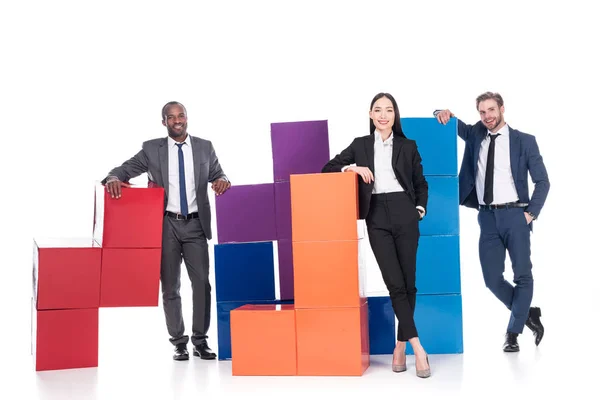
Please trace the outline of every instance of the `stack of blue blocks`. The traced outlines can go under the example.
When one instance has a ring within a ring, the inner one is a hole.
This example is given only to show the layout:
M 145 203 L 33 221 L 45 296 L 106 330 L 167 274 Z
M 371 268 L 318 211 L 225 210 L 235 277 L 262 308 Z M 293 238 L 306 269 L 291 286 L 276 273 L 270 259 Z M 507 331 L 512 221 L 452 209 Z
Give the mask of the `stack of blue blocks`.
M 446 126 L 439 124 L 435 118 L 402 118 L 401 122 L 404 133 L 408 138 L 416 141 L 421 156 L 425 176 L 429 186 L 429 198 L 426 217 L 420 222 L 420 231 L 421 235 L 417 254 L 417 270 L 416 285 L 418 289 L 415 312 L 415 320 L 420 340 L 429 354 L 450 354 L 463 352 L 463 334 L 460 265 L 458 177 L 457 146 L 457 121 L 453 118 Z M 370 354 L 392 354 L 396 341 L 395 316 L 388 296 L 368 297 L 370 348 Z M 407 354 L 414 354 L 410 344 L 407 347 Z

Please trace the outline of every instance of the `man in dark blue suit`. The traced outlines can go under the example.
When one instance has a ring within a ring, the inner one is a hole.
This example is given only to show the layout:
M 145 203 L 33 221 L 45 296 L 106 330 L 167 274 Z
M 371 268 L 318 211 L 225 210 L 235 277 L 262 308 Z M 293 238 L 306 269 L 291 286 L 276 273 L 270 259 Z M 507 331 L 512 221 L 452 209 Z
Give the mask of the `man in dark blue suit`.
M 531 306 L 533 295 L 532 263 L 530 257 L 530 235 L 533 221 L 539 217 L 550 188 L 548 176 L 535 137 L 512 128 L 504 121 L 504 101 L 498 93 L 486 92 L 475 99 L 481 121 L 469 126 L 458 119 L 458 134 L 465 142 L 465 149 L 459 176 L 459 196 L 461 205 L 479 210 L 478 221 L 480 226 L 479 253 L 485 284 L 490 290 L 511 312 L 503 350 L 507 352 L 519 351 L 517 337 L 523 330 L 525 325 L 533 331 L 536 345 L 540 343 L 544 333 L 540 308 Z M 510 284 L 503 277 L 507 249 L 511 259 L 515 285 Z M 445 124 L 454 116 L 449 110 L 436 110 L 434 114 L 440 123 Z M 528 173 L 535 186 L 531 199 L 528 188 Z

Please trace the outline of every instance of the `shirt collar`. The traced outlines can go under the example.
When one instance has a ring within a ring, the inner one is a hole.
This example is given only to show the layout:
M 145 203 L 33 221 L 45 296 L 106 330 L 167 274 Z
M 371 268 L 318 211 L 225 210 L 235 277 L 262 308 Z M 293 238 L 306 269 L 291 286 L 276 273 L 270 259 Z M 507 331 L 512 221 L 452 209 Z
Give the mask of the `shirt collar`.
M 393 133 L 393 131 L 385 142 L 383 142 L 380 132 L 377 131 L 379 130 L 375 130 L 374 133 L 375 137 L 375 141 L 385 143 L 390 141 L 393 140 L 394 135 Z
M 169 147 L 173 147 L 175 146 L 179 143 L 169 136 L 168 137 L 168 141 Z M 190 135 L 188 133 L 183 143 L 186 143 L 189 147 L 191 144 L 190 139 Z
M 504 135 L 508 135 L 509 131 L 509 127 L 507 123 L 504 124 L 504 125 L 498 132 L 494 133 L 488 130 L 488 137 L 491 135 L 499 134 Z

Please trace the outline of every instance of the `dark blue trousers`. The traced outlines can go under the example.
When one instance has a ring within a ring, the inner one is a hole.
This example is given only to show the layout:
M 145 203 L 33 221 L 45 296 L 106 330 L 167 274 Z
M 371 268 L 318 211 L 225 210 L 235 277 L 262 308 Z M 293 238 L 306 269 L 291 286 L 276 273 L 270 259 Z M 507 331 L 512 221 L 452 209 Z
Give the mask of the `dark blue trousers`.
M 522 333 L 529 311 L 533 295 L 533 286 L 532 265 L 530 257 L 530 227 L 527 223 L 523 208 L 508 208 L 510 209 L 487 210 L 480 210 L 478 217 L 480 228 L 479 252 L 484 281 L 489 290 L 511 311 L 507 332 Z M 507 250 L 512 263 L 514 286 L 504 279 L 505 262 Z

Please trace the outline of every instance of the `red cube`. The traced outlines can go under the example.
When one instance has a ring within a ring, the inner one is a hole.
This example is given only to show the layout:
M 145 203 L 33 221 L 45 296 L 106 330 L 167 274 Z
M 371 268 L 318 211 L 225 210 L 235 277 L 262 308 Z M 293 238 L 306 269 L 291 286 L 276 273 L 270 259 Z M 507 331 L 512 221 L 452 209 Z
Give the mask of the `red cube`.
M 103 248 L 160 248 L 162 244 L 162 230 L 165 205 L 165 194 L 164 189 L 159 187 L 149 188 L 122 188 L 122 196 L 117 199 L 111 197 L 104 187 L 96 188 L 96 198 L 94 222 L 94 238 L 100 243 Z
M 161 258 L 161 249 L 140 249 L 128 248 L 124 249 L 108 248 L 102 248 L 102 262 L 100 307 L 158 306 Z
M 94 308 L 99 307 L 100 291 L 101 248 L 98 244 L 91 239 L 36 239 L 34 243 L 33 274 L 33 285 L 35 306 L 38 310 Z
M 99 308 L 59 310 L 36 310 L 32 307 L 32 351 L 36 371 L 82 368 L 98 366 L 98 322 Z

